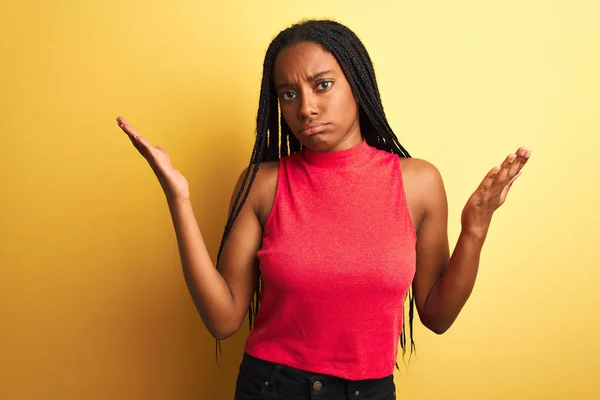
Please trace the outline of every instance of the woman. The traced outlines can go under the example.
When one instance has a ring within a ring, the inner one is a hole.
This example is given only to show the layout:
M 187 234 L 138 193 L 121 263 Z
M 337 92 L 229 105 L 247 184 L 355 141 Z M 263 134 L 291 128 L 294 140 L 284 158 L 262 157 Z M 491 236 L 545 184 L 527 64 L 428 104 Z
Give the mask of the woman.
M 251 329 L 237 381 L 236 399 L 395 399 L 393 371 L 399 343 L 405 349 L 403 306 L 410 287 L 410 324 L 414 303 L 424 326 L 441 335 L 454 322 L 473 289 L 480 255 L 493 213 L 504 201 L 508 191 L 532 152 L 522 147 L 489 172 L 467 202 L 462 214 L 462 230 L 451 257 L 447 237 L 447 202 L 441 175 L 431 163 L 409 157 L 386 121 L 370 57 L 355 33 L 337 22 L 309 20 L 286 29 L 275 38 L 266 52 L 257 122 L 257 137 L 249 168 L 243 171 L 233 193 L 230 213 L 215 269 L 206 249 L 191 206 L 187 181 L 172 165 L 165 149 L 151 146 L 123 117 L 116 120 L 156 173 L 167 198 L 173 220 L 186 281 L 204 323 L 215 338 L 221 340 L 237 332 L 249 309 Z

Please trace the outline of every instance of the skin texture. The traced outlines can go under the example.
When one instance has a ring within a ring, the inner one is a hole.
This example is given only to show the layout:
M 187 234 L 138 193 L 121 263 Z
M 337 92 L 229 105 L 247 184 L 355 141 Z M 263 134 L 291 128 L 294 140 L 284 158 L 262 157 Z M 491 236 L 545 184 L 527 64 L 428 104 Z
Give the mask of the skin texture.
M 439 171 L 429 162 L 414 158 L 400 160 L 409 211 L 417 234 L 417 266 L 413 286 L 416 305 L 422 323 L 435 333 L 443 333 L 452 325 L 471 293 L 476 278 L 481 250 L 495 210 L 504 203 L 509 189 L 531 155 L 529 150 L 523 147 L 506 157 L 500 166 L 491 169 L 466 203 L 461 217 L 462 231 L 452 253 L 450 253 L 447 233 L 448 211 L 445 189 Z M 274 203 L 277 180 L 277 161 L 261 163 L 255 181 L 224 246 L 218 272 L 210 259 L 192 209 L 187 181 L 172 165 L 168 154 L 164 149 L 150 145 L 128 122 L 119 116 L 118 123 L 150 165 L 164 190 L 173 220 L 186 281 L 195 304 L 205 324 L 216 339 L 223 339 L 235 333 L 244 321 L 259 274 L 256 254 L 261 245 L 263 228 Z M 318 44 L 302 42 L 283 50 L 276 59 L 273 79 L 285 120 L 294 134 L 304 146 L 314 151 L 326 152 L 343 150 L 359 145 L 362 139 L 358 117 L 358 106 L 350 87 L 336 59 Z M 244 169 L 232 194 L 231 207 L 245 174 Z
M 290 129 L 302 144 L 311 150 L 327 152 L 347 149 L 360 144 L 362 140 L 359 123 L 357 104 L 348 82 L 335 58 L 315 43 L 302 42 L 281 51 L 275 61 L 273 81 L 276 87 L 282 113 Z M 307 131 L 302 129 L 314 123 L 323 125 Z

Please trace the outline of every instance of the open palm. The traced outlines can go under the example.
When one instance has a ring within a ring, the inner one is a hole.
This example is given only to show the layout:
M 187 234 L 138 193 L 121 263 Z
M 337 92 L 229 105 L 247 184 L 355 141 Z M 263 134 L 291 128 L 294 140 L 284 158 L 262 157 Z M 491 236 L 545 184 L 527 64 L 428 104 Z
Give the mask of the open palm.
M 117 121 L 122 130 L 126 133 L 134 146 L 138 151 L 148 162 L 158 179 L 168 199 L 173 200 L 183 200 L 189 198 L 189 185 L 185 177 L 177 170 L 173 166 L 168 152 L 160 146 L 153 146 L 143 137 L 122 117 L 118 117 Z
M 479 235 L 485 236 L 493 214 L 505 201 L 508 193 L 513 183 L 521 174 L 522 169 L 529 159 L 531 155 L 531 151 L 524 147 L 520 147 L 516 152 L 508 155 L 500 166 L 492 168 L 469 199 L 462 213 L 462 221 L 463 229 L 467 229 Z

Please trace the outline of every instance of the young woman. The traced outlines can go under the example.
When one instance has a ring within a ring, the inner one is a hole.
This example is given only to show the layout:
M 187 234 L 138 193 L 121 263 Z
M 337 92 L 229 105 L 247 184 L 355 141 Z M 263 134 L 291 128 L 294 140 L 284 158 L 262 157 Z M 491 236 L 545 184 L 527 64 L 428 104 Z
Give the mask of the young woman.
M 481 251 L 494 211 L 504 202 L 509 189 L 532 153 L 524 147 L 507 156 L 500 166 L 491 169 L 465 205 L 462 215 L 462 231 L 451 255 L 447 235 L 447 201 L 440 173 L 431 163 L 410 157 L 388 124 L 383 109 L 371 60 L 362 43 L 352 31 L 335 21 L 308 20 L 282 31 L 271 43 L 265 56 L 257 124 L 257 136 L 249 167 L 243 171 L 233 193 L 229 216 L 215 268 L 207 251 L 192 209 L 187 180 L 173 167 L 166 150 L 150 145 L 123 117 L 116 120 L 152 168 L 164 190 L 173 219 L 186 281 L 196 306 L 208 330 L 220 341 L 237 332 L 249 311 L 251 328 L 237 380 L 236 399 L 395 399 L 393 372 L 399 344 L 405 349 L 403 307 L 408 291 L 411 323 L 415 304 L 422 324 L 438 334 L 445 332 L 457 317 L 474 287 Z

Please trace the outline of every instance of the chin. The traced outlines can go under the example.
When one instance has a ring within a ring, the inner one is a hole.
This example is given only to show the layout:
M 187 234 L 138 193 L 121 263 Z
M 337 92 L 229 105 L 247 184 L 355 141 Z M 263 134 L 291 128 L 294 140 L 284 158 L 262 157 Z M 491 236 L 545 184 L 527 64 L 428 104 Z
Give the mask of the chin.
M 304 146 L 310 150 L 315 151 L 328 151 L 333 147 L 333 143 L 328 139 L 324 133 L 316 133 L 316 134 L 306 137 L 301 141 Z

